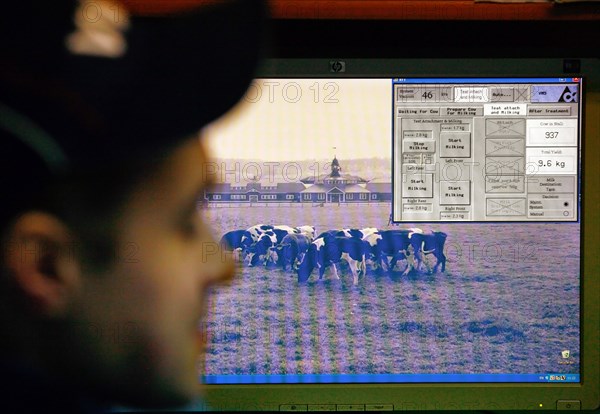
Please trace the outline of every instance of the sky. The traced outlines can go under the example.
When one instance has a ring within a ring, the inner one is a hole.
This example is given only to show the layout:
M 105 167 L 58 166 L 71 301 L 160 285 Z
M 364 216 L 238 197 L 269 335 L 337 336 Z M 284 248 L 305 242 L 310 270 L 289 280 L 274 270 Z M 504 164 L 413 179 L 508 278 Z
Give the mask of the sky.
M 204 129 L 202 133 L 212 156 L 221 158 L 250 159 L 271 161 L 328 159 L 335 155 L 341 159 L 348 159 L 378 157 L 391 158 L 392 85 L 390 79 L 278 79 L 266 80 L 256 80 L 240 103 L 230 113 Z

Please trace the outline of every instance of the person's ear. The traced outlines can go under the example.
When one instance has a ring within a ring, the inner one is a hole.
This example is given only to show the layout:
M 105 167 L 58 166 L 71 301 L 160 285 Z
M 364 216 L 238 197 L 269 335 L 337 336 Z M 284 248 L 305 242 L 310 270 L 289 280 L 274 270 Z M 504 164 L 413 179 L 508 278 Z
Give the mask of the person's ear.
M 67 313 L 70 305 L 78 293 L 80 288 L 81 277 L 79 263 L 74 253 L 74 242 L 66 225 L 54 216 L 43 212 L 27 212 L 19 217 L 11 227 L 8 234 L 7 245 L 5 252 L 5 262 L 11 282 L 21 296 L 19 301 L 25 304 L 35 316 L 45 318 L 61 317 Z

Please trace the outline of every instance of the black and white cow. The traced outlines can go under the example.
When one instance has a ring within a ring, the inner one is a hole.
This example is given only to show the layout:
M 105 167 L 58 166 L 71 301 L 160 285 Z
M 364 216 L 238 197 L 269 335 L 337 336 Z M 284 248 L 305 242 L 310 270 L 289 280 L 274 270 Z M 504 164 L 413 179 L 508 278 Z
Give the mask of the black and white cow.
M 301 234 L 301 229 L 292 227 L 287 225 L 274 225 L 258 224 L 247 229 L 242 237 L 241 243 L 244 260 L 252 266 L 256 264 L 259 260 L 264 260 L 265 265 L 277 258 L 278 265 L 282 263 L 277 253 L 276 248 L 287 235 L 292 234 Z M 303 231 L 314 232 L 314 227 L 310 226 L 302 226 Z M 266 249 L 266 245 L 271 242 L 273 244 Z M 268 234 L 268 239 L 262 236 Z M 258 251 L 258 256 L 255 255 Z
M 269 254 L 268 260 L 275 261 L 277 262 L 277 265 L 282 265 L 281 261 L 281 257 L 276 249 L 280 245 L 282 241 L 287 235 L 296 234 L 300 234 L 299 230 L 290 226 L 284 225 L 275 225 L 272 230 L 275 234 L 276 238 L 276 243 L 272 250 L 270 256 Z
M 315 267 L 319 269 L 319 279 L 322 279 L 326 268 L 331 265 L 333 269 L 335 277 L 339 279 L 336 264 L 343 259 L 347 261 L 352 272 L 354 285 L 358 285 L 358 275 L 359 263 L 364 262 L 365 254 L 365 249 L 363 241 L 354 238 L 342 237 L 335 237 L 330 234 L 326 234 L 322 237 L 319 237 L 311 243 L 299 266 L 297 271 L 299 283 L 306 282 L 310 276 Z
M 423 265 L 425 255 L 432 254 L 436 257 L 437 262 L 433 269 L 436 271 L 440 265 L 443 273 L 445 266 L 446 258 L 443 252 L 445 242 L 447 235 L 441 232 L 434 232 L 426 233 L 417 228 L 402 230 L 389 230 L 377 232 L 365 237 L 364 241 L 368 244 L 369 255 L 382 270 L 392 271 L 398 260 L 406 259 L 407 265 L 403 274 L 407 274 L 413 269 L 419 271 Z M 391 262 L 387 262 L 390 255 L 392 258 Z
M 365 228 L 361 229 L 353 228 L 346 228 L 339 231 L 346 237 L 351 237 L 362 240 L 363 239 L 369 235 L 378 231 L 378 229 L 376 228 Z
M 248 246 L 252 244 L 257 241 L 260 236 L 265 232 L 273 229 L 272 225 L 259 224 L 252 226 L 246 230 L 246 232 L 242 238 L 242 243 Z M 249 238 L 250 242 L 247 242 Z
M 332 230 L 328 230 L 319 234 L 315 240 L 319 238 L 327 237 L 331 236 L 332 237 L 336 237 L 340 236 L 341 237 L 345 237 L 345 235 L 343 231 L 342 230 L 330 229 Z
M 361 239 L 365 239 L 368 235 L 375 233 L 379 231 L 377 228 L 372 227 L 368 227 L 360 230 L 361 234 L 362 234 Z
M 319 234 L 316 238 L 325 237 L 330 237 L 328 236 L 337 237 L 342 237 L 360 239 L 361 235 L 358 229 L 331 229 L 326 231 Z
M 303 234 L 309 237 L 310 241 L 314 240 L 316 235 L 316 229 L 314 226 L 304 225 L 302 226 L 298 226 L 294 228 L 301 234 Z
M 245 230 L 235 230 L 227 232 L 223 235 L 219 243 L 221 248 L 225 251 L 229 251 L 233 253 L 234 260 L 239 261 L 241 260 L 242 244 L 242 238 L 246 232 Z
M 277 245 L 277 237 L 273 230 L 268 230 L 260 236 L 256 242 L 247 248 L 247 252 L 246 259 L 250 267 L 254 266 L 260 261 L 266 266 L 273 255 L 273 251 Z
M 299 234 L 299 231 L 295 228 L 285 225 L 277 225 L 273 227 L 272 231 L 276 234 L 278 242 L 280 242 L 289 234 Z
M 365 228 L 361 229 L 353 228 L 346 228 L 342 229 L 336 229 L 328 230 L 320 234 L 318 237 L 321 237 L 327 234 L 336 237 L 349 237 L 361 240 L 367 236 L 378 231 L 378 228 Z
M 286 235 L 277 247 L 277 254 L 279 259 L 278 264 L 280 264 L 285 272 L 289 264 L 292 268 L 296 268 L 298 262 L 302 261 L 311 242 L 311 239 L 305 234 L 299 233 L 301 234 L 290 234 Z
M 385 230 L 372 233 L 366 236 L 363 240 L 368 250 L 368 255 L 373 261 L 378 269 L 386 271 L 392 271 L 398 260 L 405 259 L 410 245 L 410 238 L 411 230 Z M 392 257 L 391 263 L 387 260 L 390 256 Z
M 447 258 L 444 253 L 444 247 L 447 236 L 447 234 L 443 232 L 431 232 L 427 233 L 419 232 L 414 232 L 409 235 L 411 245 L 414 251 L 415 258 L 417 269 L 418 271 L 424 260 L 424 256 L 428 254 L 432 254 L 436 257 L 437 261 L 433 269 L 436 273 L 441 265 L 441 271 L 444 272 Z M 425 261 L 428 272 L 433 271 Z
M 248 254 L 248 250 L 253 244 L 257 242 L 261 235 L 270 230 L 274 230 L 272 225 L 258 224 L 247 229 L 244 233 L 241 239 L 241 243 L 243 262 L 247 259 Z

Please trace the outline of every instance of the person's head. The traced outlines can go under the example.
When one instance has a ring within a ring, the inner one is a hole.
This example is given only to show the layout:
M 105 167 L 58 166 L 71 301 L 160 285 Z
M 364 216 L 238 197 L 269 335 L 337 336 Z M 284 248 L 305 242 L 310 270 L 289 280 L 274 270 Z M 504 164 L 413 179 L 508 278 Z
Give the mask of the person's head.
M 203 172 L 207 157 L 198 139 L 189 139 L 169 152 L 163 161 L 144 165 L 143 176 L 128 175 L 124 170 L 121 180 L 130 180 L 130 184 L 111 205 L 104 203 L 108 210 L 102 213 L 91 204 L 94 199 L 81 199 L 81 193 L 62 192 L 64 207 L 42 205 L 19 212 L 3 230 L 4 247 L 3 276 L 3 327 L 15 352 L 70 382 L 74 379 L 87 390 L 130 403 L 142 404 L 181 403 L 196 391 L 198 379 L 197 359 L 200 343 L 198 323 L 203 312 L 204 298 L 210 285 L 230 279 L 233 269 L 226 256 L 219 255 L 210 230 L 197 211 L 197 202 L 204 186 L 209 185 Z M 95 186 L 106 197 L 115 197 L 108 186 Z M 77 189 L 82 182 L 71 185 L 71 190 Z
M 4 332 L 0 355 L 21 358 L 85 392 L 122 403 L 153 406 L 183 404 L 197 393 L 199 353 L 203 337 L 198 329 L 208 287 L 231 279 L 234 269 L 226 255 L 220 255 L 210 229 L 197 212 L 203 189 L 210 185 L 209 158 L 195 132 L 233 105 L 249 82 L 257 57 L 261 2 L 209 2 L 208 10 L 187 10 L 182 19 L 171 16 L 165 20 L 154 16 L 155 10 L 142 8 L 143 2 L 124 1 L 152 15 L 126 21 L 131 33 L 122 39 L 132 48 L 116 60 L 80 60 L 39 53 L 52 60 L 47 74 L 33 63 L 41 57 L 25 55 L 16 47 L 10 52 L 12 69 L 0 73 L 0 134 L 3 146 L 0 168 L 4 207 L 0 216 L 0 233 L 3 248 L 0 266 L 0 328 Z M 81 79 L 93 79 L 76 73 L 71 83 L 69 70 L 97 72 L 98 65 L 107 73 L 100 90 L 83 88 Z M 213 60 L 242 48 L 246 49 L 230 62 Z M 38 74 L 43 74 L 44 92 L 28 87 L 40 84 Z M 176 66 L 188 54 L 190 68 Z M 237 41 L 236 50 L 213 50 L 222 48 Z M 90 108 L 78 107 L 74 95 Z M 213 84 L 223 71 L 222 84 Z M 213 28 L 209 30 L 196 27 L 205 23 Z M 231 18 L 231 24 L 212 31 Z M 201 34 L 215 39 L 194 39 Z M 189 76 L 195 69 L 200 80 Z M 56 99 L 56 107 L 44 106 Z M 128 79 L 113 79 L 121 74 Z M 238 79 L 227 78 L 237 73 Z

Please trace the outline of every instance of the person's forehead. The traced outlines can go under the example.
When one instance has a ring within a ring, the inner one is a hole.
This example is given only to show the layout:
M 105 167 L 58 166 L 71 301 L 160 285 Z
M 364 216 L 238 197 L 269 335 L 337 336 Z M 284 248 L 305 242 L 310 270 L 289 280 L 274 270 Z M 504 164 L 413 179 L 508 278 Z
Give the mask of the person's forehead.
M 176 183 L 168 180 L 179 181 L 180 190 L 194 191 L 199 186 L 203 186 L 212 181 L 212 176 L 210 173 L 210 160 L 204 145 L 200 139 L 194 138 L 186 141 L 174 149 L 164 162 L 161 170 L 162 174 L 158 177 L 161 183 L 174 188 L 171 184 Z
M 175 208 L 195 197 L 207 186 L 213 184 L 210 172 L 210 160 L 202 142 L 197 137 L 185 141 L 167 153 L 154 170 L 147 173 L 132 195 L 131 204 L 137 211 L 162 209 L 166 212 L 171 207 Z

